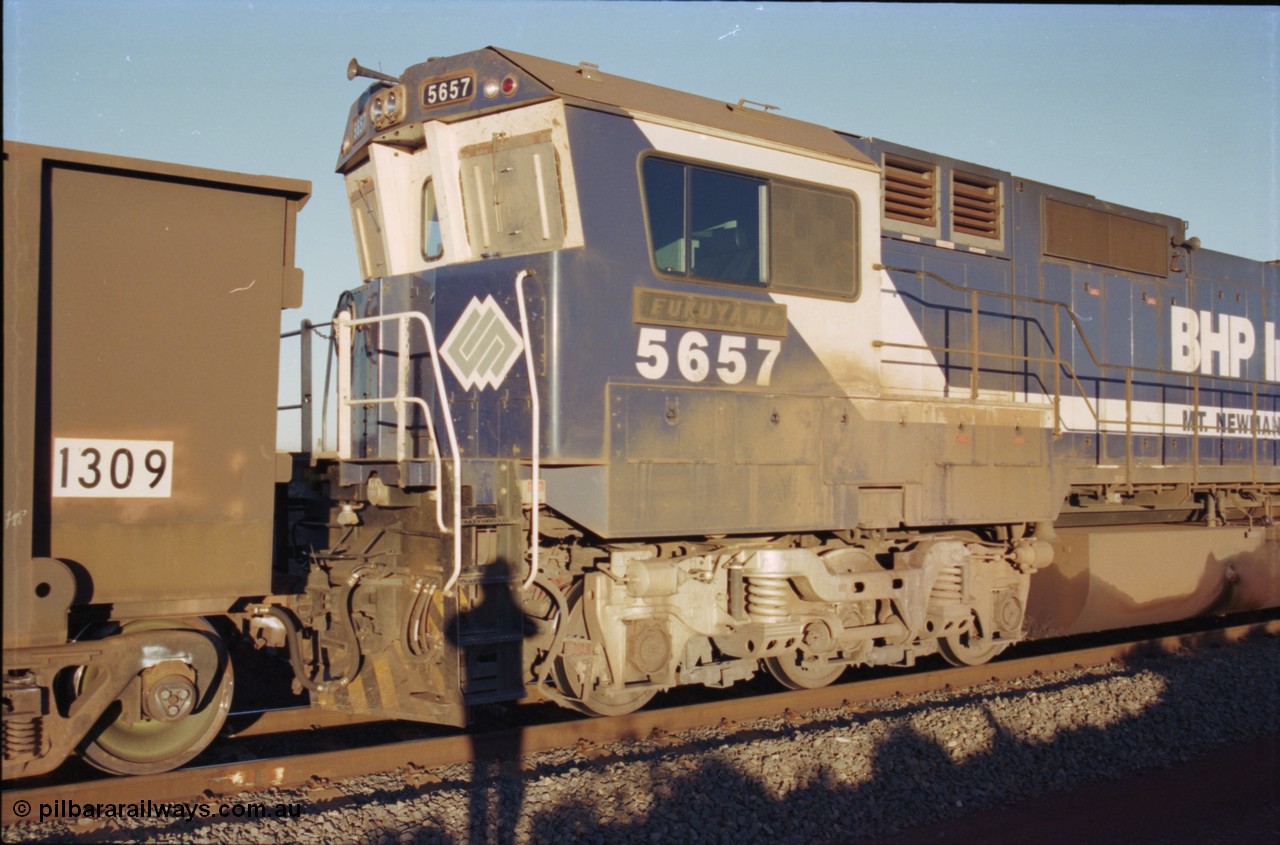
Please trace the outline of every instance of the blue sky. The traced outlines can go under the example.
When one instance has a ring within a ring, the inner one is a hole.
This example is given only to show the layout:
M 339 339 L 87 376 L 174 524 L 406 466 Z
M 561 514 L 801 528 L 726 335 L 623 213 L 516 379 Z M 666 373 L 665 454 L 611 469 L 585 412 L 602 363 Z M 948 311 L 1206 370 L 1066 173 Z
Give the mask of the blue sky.
M 589 59 L 608 71 L 725 100 L 743 97 L 778 105 L 786 115 L 932 150 L 1188 220 L 1206 246 L 1261 259 L 1280 258 L 1280 10 L 1273 7 L 1213 7 L 571 2 L 302 2 L 298 0 L 171 2 L 127 0 L 4 0 L 4 138 L 312 180 L 316 197 L 303 214 L 299 259 L 321 299 L 307 303 L 318 310 L 357 278 L 339 177 L 332 172 L 347 108 L 363 83 L 344 79 L 349 57 L 395 74 L 414 62 L 492 44 L 574 63 Z
M 393 74 L 426 58 L 495 45 L 572 63 L 593 61 L 609 72 L 729 101 L 745 98 L 780 106 L 783 114 L 966 159 L 1124 204 L 1182 217 L 1206 247 L 1259 259 L 1280 259 L 1280 8 L 1264 7 L 565 2 L 303 2 L 299 0 L 3 0 L 4 138 L 311 181 L 314 195 L 300 219 L 297 260 L 307 278 L 303 316 L 326 318 L 339 291 L 360 283 L 340 177 L 332 173 L 347 109 L 364 84 L 345 80 L 350 57 Z

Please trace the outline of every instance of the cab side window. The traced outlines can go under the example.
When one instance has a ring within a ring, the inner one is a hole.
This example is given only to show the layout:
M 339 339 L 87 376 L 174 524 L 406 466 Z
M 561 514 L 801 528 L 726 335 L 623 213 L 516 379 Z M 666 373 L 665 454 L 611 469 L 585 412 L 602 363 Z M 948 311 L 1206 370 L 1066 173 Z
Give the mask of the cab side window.
M 655 265 L 665 274 L 715 281 L 756 285 L 764 284 L 766 238 L 761 236 L 765 229 L 766 183 L 760 179 L 650 158 L 643 165 L 645 195 Z
M 857 238 L 858 210 L 855 197 L 848 193 L 651 157 L 642 162 L 642 181 L 649 238 L 654 266 L 660 274 L 704 281 L 773 288 L 826 297 L 854 298 L 857 294 Z

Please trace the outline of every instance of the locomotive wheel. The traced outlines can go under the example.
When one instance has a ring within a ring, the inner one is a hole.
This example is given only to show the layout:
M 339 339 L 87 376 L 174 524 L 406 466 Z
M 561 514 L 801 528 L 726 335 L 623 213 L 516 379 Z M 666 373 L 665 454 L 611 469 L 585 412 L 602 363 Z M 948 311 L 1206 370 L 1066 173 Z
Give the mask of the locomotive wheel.
M 771 675 L 786 688 L 794 690 L 822 688 L 829 685 L 838 679 L 845 669 L 845 664 L 831 664 L 824 659 L 806 660 L 804 652 L 797 650 L 790 655 L 764 658 L 764 665 Z
M 606 689 L 612 678 L 603 658 L 596 658 L 593 668 L 598 670 L 593 677 L 580 680 L 577 672 L 570 668 L 564 655 L 560 654 L 554 658 L 553 675 L 557 687 L 575 709 L 589 716 L 612 716 L 627 715 L 640 709 L 656 695 L 656 689 L 625 690 L 621 692 L 614 692 Z M 575 585 L 568 591 L 567 602 L 569 608 L 568 619 L 561 622 L 567 626 L 564 632 L 565 638 L 587 638 L 587 632 L 582 605 L 582 587 L 580 583 Z
M 974 628 L 967 632 L 938 639 L 939 650 L 945 660 L 953 666 L 975 666 L 985 664 L 1005 650 L 1011 644 L 1006 641 L 994 641 L 982 636 Z
M 202 619 L 182 620 L 143 620 L 126 623 L 118 633 L 187 628 L 210 633 L 216 643 L 219 656 L 218 674 L 211 683 L 197 678 L 204 690 L 203 697 L 177 711 L 182 715 L 167 722 L 145 716 L 135 722 L 125 720 L 119 701 L 112 704 L 98 726 L 81 747 L 81 755 L 95 767 L 113 774 L 150 774 L 168 771 L 184 764 L 205 749 L 222 727 L 230 707 L 234 685 L 232 665 L 222 639 L 208 622 Z M 182 679 L 174 681 L 174 701 L 187 691 Z M 93 667 L 88 667 L 82 674 L 79 686 L 83 686 L 92 677 Z

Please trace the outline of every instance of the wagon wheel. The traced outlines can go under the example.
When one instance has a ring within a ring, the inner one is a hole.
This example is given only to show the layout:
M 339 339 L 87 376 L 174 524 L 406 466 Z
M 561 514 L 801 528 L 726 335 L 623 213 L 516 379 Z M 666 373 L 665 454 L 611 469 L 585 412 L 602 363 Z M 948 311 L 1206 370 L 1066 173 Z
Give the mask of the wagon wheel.
M 763 661 L 766 668 L 773 677 L 784 686 L 791 690 L 815 689 L 827 686 L 837 680 L 846 668 L 844 664 L 830 664 L 825 656 L 811 657 L 807 659 L 804 651 L 798 649 L 791 653 L 778 657 L 768 657 Z
M 210 679 L 195 678 L 194 683 L 180 672 L 158 678 L 153 686 L 156 710 L 168 709 L 168 718 L 152 718 L 144 714 L 138 722 L 128 720 L 119 701 L 112 704 L 80 748 L 82 756 L 95 767 L 112 774 L 150 774 L 168 771 L 184 764 L 205 749 L 221 729 L 230 707 L 234 685 L 232 665 L 222 639 L 208 622 L 202 619 L 181 620 L 140 620 L 127 623 L 119 630 L 121 634 L 150 630 L 191 629 L 211 634 L 218 653 L 219 663 L 216 675 Z M 84 688 L 96 672 L 91 665 L 79 673 L 76 686 Z
M 562 650 L 554 659 L 552 670 L 557 687 L 575 709 L 590 716 L 619 716 L 637 711 L 650 701 L 657 692 L 652 688 L 616 692 L 608 688 L 613 679 L 603 656 L 598 656 L 591 660 L 587 676 L 571 665 Z M 567 603 L 569 607 L 568 619 L 561 622 L 566 625 L 564 638 L 584 640 L 588 638 L 583 610 L 582 585 L 578 582 L 567 593 Z
M 975 616 L 967 630 L 960 633 L 943 637 L 938 640 L 939 651 L 947 662 L 954 666 L 975 666 L 987 663 L 1006 649 L 1011 643 L 1007 641 L 996 641 L 981 635 L 978 621 Z

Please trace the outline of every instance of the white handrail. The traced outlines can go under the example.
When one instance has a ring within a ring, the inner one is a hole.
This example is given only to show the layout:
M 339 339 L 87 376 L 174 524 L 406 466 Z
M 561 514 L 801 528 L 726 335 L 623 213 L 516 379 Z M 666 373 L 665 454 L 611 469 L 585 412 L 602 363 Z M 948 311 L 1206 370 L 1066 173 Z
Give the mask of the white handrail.
M 431 410 L 424 400 L 419 397 L 405 397 L 404 401 L 419 407 L 427 420 L 429 434 L 432 444 L 432 454 L 435 471 L 435 476 L 438 481 L 442 478 L 443 468 L 438 444 L 435 437 L 434 426 L 430 418 Z M 345 404 L 350 407 L 365 405 L 369 406 L 382 404 L 398 403 L 398 397 L 389 399 L 368 399 L 350 400 Z M 449 533 L 450 529 L 444 522 L 443 513 L 442 497 L 436 496 L 436 513 L 437 523 L 442 533 Z M 398 444 L 398 460 L 403 461 L 404 448 L 402 444 Z M 397 404 L 397 413 L 401 413 L 401 406 Z
M 338 359 L 337 397 L 338 403 L 337 426 L 337 454 L 340 459 L 347 459 L 351 457 L 351 422 L 348 410 L 351 399 L 351 349 L 353 344 L 352 331 L 350 326 L 351 314 L 346 311 L 340 311 L 334 319 Z
M 443 467 L 430 409 L 421 398 L 407 396 L 407 375 L 409 364 L 409 345 L 407 339 L 407 320 L 415 320 L 422 325 L 429 348 L 435 384 L 453 461 L 452 531 L 444 525 L 442 496 L 437 495 L 437 520 L 442 532 L 453 534 L 453 571 L 441 590 L 446 594 L 454 587 L 461 574 L 462 564 L 461 472 L 460 453 L 439 359 L 439 351 L 430 321 L 420 312 L 409 312 L 356 319 L 344 312 L 338 316 L 339 336 L 340 390 L 339 403 L 344 412 L 340 415 L 340 435 L 346 410 L 356 405 L 395 404 L 397 412 L 397 456 L 400 461 L 405 460 L 407 432 L 403 405 L 407 401 L 423 408 L 433 446 L 437 483 L 443 484 Z M 355 400 L 349 396 L 350 329 L 358 326 L 387 322 L 397 319 L 400 336 L 400 359 L 397 377 L 398 391 L 396 397 L 389 399 Z M 339 442 L 340 457 L 350 457 L 350 436 Z M 346 397 L 341 390 L 345 372 L 348 386 Z
M 440 450 L 430 407 L 419 397 L 407 396 L 407 378 L 410 353 L 404 315 L 390 315 L 384 318 L 371 318 L 370 321 L 386 321 L 399 318 L 400 356 L 398 367 L 398 392 L 394 398 L 362 399 L 351 399 L 350 366 L 347 356 L 352 345 L 353 318 L 345 311 L 337 317 L 339 347 L 339 403 L 342 408 L 388 404 L 395 404 L 397 413 L 397 460 L 402 463 L 407 457 L 407 430 L 404 411 L 404 402 L 413 403 L 422 410 L 432 448 L 432 455 L 437 483 L 442 483 L 443 470 Z M 351 459 L 351 432 L 349 415 L 343 412 L 339 419 L 339 458 Z M 442 533 L 450 533 L 443 516 L 443 498 L 436 496 L 436 520 Z
M 515 282 L 526 366 L 528 371 L 531 406 L 531 497 L 530 566 L 529 574 L 522 586 L 527 591 L 537 577 L 539 569 L 540 429 L 540 407 L 531 339 L 523 286 L 524 281 L 531 273 L 526 269 L 518 273 Z

